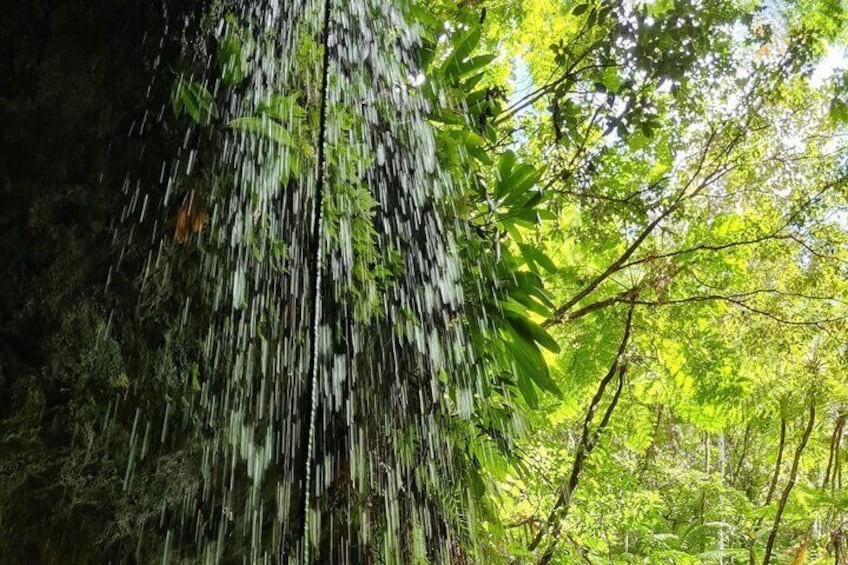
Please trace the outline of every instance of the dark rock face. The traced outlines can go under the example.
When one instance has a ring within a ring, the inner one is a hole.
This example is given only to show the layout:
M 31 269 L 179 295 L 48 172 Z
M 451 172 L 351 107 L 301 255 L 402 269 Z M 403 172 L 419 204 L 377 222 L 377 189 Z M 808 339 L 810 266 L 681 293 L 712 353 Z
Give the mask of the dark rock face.
M 133 323 L 131 313 L 137 306 L 132 278 L 140 260 L 128 253 L 126 273 L 113 274 L 119 292 L 103 293 L 110 268 L 116 266 L 119 247 L 111 244 L 125 200 L 121 187 L 128 177 L 158 191 L 160 170 L 174 144 L 165 121 L 158 119 L 174 78 L 168 65 L 179 57 L 183 38 L 190 34 L 202 2 L 118 0 L 31 0 L 7 3 L 0 19 L 0 276 L 0 563 L 120 563 L 137 545 L 130 533 L 140 531 L 139 495 L 123 485 L 127 439 L 135 411 L 118 402 L 132 394 L 128 383 L 144 370 L 141 333 L 152 329 Z M 115 337 L 99 339 L 106 326 Z M 104 425 L 106 411 L 111 409 L 111 421 Z

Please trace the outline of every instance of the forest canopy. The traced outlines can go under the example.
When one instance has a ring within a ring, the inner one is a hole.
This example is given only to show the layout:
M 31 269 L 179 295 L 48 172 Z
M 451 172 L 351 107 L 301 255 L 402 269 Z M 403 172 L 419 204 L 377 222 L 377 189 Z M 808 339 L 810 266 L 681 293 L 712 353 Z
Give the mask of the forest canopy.
M 716 563 L 848 563 L 848 492 L 841 467 L 848 457 L 848 24 L 840 0 L 755 1 L 743 0 L 351 0 L 162 2 L 162 10 L 133 2 L 36 1 L 12 9 L 0 28 L 0 189 L 8 205 L 0 213 L 2 284 L 0 308 L 0 563 Z

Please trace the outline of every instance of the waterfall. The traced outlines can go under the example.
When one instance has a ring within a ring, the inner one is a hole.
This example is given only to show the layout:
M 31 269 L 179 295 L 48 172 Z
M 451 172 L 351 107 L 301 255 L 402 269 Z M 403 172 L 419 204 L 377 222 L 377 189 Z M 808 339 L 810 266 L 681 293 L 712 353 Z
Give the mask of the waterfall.
M 376 553 L 388 563 L 406 562 L 417 552 L 438 563 L 456 560 L 459 535 L 445 513 L 467 513 L 452 481 L 452 448 L 443 432 L 448 422 L 446 388 L 462 389 L 465 402 L 473 402 L 474 360 L 458 319 L 464 303 L 454 226 L 446 213 L 455 190 L 452 179 L 438 168 L 430 107 L 418 87 L 425 79 L 416 64 L 420 33 L 403 4 L 369 0 L 268 0 L 220 4 L 210 11 L 218 54 L 204 58 L 199 75 L 179 78 L 174 105 L 196 119 L 168 176 L 161 208 L 167 214 L 180 202 L 175 236 L 163 230 L 155 243 L 156 265 L 179 261 L 182 249 L 197 249 L 200 304 L 185 301 L 185 328 L 205 327 L 194 383 L 197 398 L 184 411 L 203 458 L 196 490 L 185 494 L 180 512 L 163 507 L 161 523 L 167 530 L 164 560 L 200 555 L 204 563 L 220 563 L 234 557 L 253 563 L 291 562 L 360 563 Z

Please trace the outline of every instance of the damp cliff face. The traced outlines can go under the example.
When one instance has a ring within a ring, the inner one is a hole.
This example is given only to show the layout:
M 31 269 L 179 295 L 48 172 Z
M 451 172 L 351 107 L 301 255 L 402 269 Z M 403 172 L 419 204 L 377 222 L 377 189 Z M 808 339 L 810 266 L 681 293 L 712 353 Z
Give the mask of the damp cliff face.
M 166 122 L 156 124 L 143 135 L 127 135 L 147 110 L 166 99 L 170 83 L 152 81 L 157 56 L 163 69 L 180 49 L 181 32 L 165 36 L 166 24 L 181 28 L 192 2 L 72 1 L 33 1 L 7 5 L 0 21 L 0 227 L 0 433 L 0 563 L 101 563 L 107 561 L 133 528 L 133 494 L 121 491 L 125 459 L 121 453 L 134 416 L 116 409 L 110 417 L 103 411 L 145 369 L 146 361 L 163 341 L 150 326 L 121 323 L 136 307 L 132 281 L 116 275 L 122 292 L 104 294 L 108 271 L 117 259 L 112 249 L 115 220 L 124 202 L 120 187 L 128 173 L 141 182 L 154 182 L 158 173 L 149 163 L 161 162 L 172 143 Z M 106 324 L 113 311 L 113 332 L 125 332 L 121 346 L 116 339 L 97 340 Z M 113 421 L 112 434 L 93 436 L 106 417 Z

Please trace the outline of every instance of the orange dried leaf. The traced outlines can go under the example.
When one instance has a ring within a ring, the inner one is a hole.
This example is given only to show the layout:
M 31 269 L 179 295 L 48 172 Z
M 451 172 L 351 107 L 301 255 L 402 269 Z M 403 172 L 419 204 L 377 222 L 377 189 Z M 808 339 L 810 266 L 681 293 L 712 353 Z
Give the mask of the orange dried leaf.
M 208 220 L 208 214 L 201 202 L 191 193 L 184 201 L 179 210 L 176 218 L 174 240 L 179 243 L 184 243 L 194 233 L 198 233 L 201 231 Z

